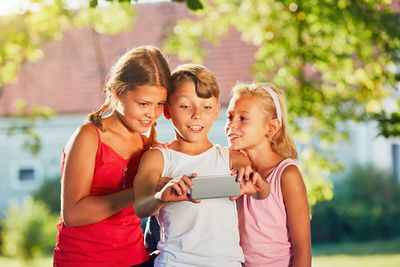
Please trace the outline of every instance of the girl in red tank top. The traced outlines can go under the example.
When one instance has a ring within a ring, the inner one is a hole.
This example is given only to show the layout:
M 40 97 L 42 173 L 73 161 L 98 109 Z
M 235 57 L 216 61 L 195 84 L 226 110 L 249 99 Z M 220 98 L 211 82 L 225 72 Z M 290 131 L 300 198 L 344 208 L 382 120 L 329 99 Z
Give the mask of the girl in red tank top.
M 170 80 L 170 72 L 168 64 L 158 49 L 154 47 L 147 46 L 130 50 L 115 63 L 110 72 L 104 88 L 106 99 L 101 108 L 88 116 L 89 123 L 84 124 L 72 135 L 63 152 L 61 169 L 62 173 L 61 183 L 62 189 L 61 219 L 58 225 L 58 232 L 54 255 L 54 266 L 62 267 L 67 266 L 144 266 L 149 259 L 144 245 L 140 219 L 134 213 L 132 205 L 134 198 L 132 184 L 143 152 L 155 139 L 155 121 L 161 115 Z M 151 133 L 148 139 L 143 136 L 151 127 Z

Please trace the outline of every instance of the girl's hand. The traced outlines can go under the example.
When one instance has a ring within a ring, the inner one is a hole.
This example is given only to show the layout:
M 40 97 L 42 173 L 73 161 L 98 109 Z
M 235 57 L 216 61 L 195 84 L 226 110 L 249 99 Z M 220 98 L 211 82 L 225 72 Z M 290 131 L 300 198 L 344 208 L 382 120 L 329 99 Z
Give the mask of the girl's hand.
M 164 143 L 158 142 L 154 144 L 153 143 L 153 147 L 152 145 L 149 149 L 162 148 L 166 148 L 168 147 L 168 143 Z
M 194 187 L 193 186 L 191 180 L 194 177 L 196 177 L 196 174 L 192 173 L 190 176 L 184 175 L 178 178 L 171 179 L 161 190 L 160 192 L 156 193 L 156 198 L 163 202 L 174 202 L 187 201 L 191 201 L 195 203 L 200 203 L 200 200 L 192 200 L 188 194 L 186 189 Z
M 268 196 L 270 192 L 270 188 L 268 183 L 263 179 L 259 173 L 252 170 L 251 166 L 247 166 L 244 168 L 240 168 L 237 172 L 237 180 L 240 184 L 240 196 L 230 197 L 231 200 L 236 200 L 241 196 L 245 194 L 250 195 L 257 199 L 264 199 Z

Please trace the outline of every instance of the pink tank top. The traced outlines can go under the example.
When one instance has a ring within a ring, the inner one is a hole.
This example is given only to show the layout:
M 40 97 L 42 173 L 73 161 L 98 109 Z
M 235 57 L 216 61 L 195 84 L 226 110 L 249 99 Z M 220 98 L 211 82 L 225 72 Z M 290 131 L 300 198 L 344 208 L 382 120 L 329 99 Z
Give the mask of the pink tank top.
M 141 220 L 135 215 L 132 207 L 127 207 L 112 216 L 101 221 L 93 224 L 75 227 L 67 227 L 61 220 L 57 226 L 58 232 L 54 254 L 54 261 L 53 266 L 62 267 L 77 266 L 81 267 L 102 266 L 133 266 L 147 261 L 149 257 L 145 249 L 143 239 L 143 234 L 141 228 Z M 98 137 L 98 147 L 96 155 L 94 172 L 90 195 L 95 196 L 105 195 L 121 191 L 126 188 L 131 188 L 133 184 L 133 179 L 136 174 L 141 154 L 128 160 L 124 159 L 110 147 L 102 142 L 100 138 L 99 130 L 95 126 Z M 62 156 L 61 168 L 63 169 L 65 157 L 64 152 Z
M 245 195 L 238 200 L 239 227 L 240 231 L 240 243 L 245 256 L 245 262 L 244 266 L 249 267 L 274 266 L 275 267 L 286 267 L 291 266 L 293 255 L 288 229 L 286 212 L 283 200 L 281 188 L 281 176 L 284 169 L 290 165 L 296 165 L 294 160 L 290 159 L 285 159 L 277 165 L 267 179 L 271 187 L 271 194 L 264 200 L 256 200 L 249 196 Z

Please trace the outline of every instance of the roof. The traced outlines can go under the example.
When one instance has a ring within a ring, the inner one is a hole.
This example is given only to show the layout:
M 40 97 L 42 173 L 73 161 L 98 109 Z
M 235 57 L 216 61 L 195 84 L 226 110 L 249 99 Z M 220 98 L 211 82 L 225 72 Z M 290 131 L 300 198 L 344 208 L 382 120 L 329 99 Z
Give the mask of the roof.
M 98 108 L 103 102 L 102 88 L 105 76 L 110 68 L 117 58 L 130 48 L 142 45 L 155 45 L 161 47 L 166 35 L 166 30 L 172 28 L 178 19 L 190 17 L 186 6 L 178 3 L 154 3 L 136 5 L 137 17 L 132 31 L 111 36 L 98 34 L 89 29 L 71 29 L 65 33 L 62 39 L 45 44 L 43 48 L 44 57 L 37 61 L 24 63 L 20 70 L 16 83 L 4 86 L 4 90 L 0 95 L 0 115 L 15 112 L 15 100 L 22 99 L 29 105 L 38 105 L 51 107 L 59 114 L 87 113 Z M 254 55 L 256 48 L 243 42 L 237 32 L 232 31 L 222 38 L 221 45 L 217 47 L 209 46 L 208 51 L 203 64 L 212 70 L 217 77 L 221 90 L 221 103 L 226 105 L 230 97 L 230 89 L 238 80 L 245 81 L 251 81 L 251 66 L 254 61 Z M 170 60 L 171 70 L 181 63 L 173 56 Z

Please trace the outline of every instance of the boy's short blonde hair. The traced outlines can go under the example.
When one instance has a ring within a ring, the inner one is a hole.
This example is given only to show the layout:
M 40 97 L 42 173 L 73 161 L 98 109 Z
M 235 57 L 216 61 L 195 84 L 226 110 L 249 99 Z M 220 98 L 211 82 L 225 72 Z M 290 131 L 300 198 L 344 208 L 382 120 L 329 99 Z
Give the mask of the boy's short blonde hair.
M 171 96 L 175 91 L 182 83 L 190 81 L 194 83 L 195 87 L 196 95 L 201 98 L 205 98 L 216 97 L 218 100 L 220 92 L 216 77 L 211 70 L 201 65 L 197 64 L 184 64 L 177 67 L 172 73 L 171 81 L 170 86 L 168 90 L 168 96 Z

